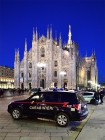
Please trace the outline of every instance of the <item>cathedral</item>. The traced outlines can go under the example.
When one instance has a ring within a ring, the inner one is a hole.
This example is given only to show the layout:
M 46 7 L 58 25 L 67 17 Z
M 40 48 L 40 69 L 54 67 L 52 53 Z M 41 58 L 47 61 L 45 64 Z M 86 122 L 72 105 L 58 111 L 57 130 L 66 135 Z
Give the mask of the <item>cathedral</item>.
M 98 81 L 98 72 L 97 63 L 96 59 L 95 52 L 92 52 L 92 54 L 89 58 L 88 56 L 82 57 L 79 55 L 78 44 L 72 40 L 71 26 L 69 25 L 68 37 L 68 41 L 64 44 L 62 41 L 61 33 L 58 40 L 57 39 L 57 38 L 53 39 L 52 32 L 52 27 L 48 27 L 47 30 L 47 34 L 46 36 L 42 35 L 41 37 L 38 37 L 37 27 L 35 31 L 33 28 L 32 46 L 28 52 L 27 47 L 27 40 L 25 40 L 24 55 L 22 60 L 20 62 L 20 58 L 19 49 L 15 49 L 14 73 L 14 87 L 17 88 L 22 88 L 26 89 L 43 87 L 44 88 L 48 88 L 54 86 L 58 87 L 59 88 L 64 87 L 62 88 L 74 89 L 91 88 L 96 89 L 96 85 Z M 91 84 L 91 82 L 93 83 L 95 84 Z

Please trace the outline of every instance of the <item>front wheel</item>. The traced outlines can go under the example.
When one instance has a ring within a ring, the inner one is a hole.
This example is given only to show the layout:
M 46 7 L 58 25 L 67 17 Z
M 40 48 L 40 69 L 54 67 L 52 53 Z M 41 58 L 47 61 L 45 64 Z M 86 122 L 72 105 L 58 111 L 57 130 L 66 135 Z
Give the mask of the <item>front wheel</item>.
M 18 108 L 13 108 L 11 112 L 12 118 L 16 120 L 21 119 L 23 116 L 21 110 Z
M 63 112 L 59 113 L 58 113 L 56 117 L 56 121 L 57 125 L 63 127 L 67 126 L 70 122 L 70 120 L 67 114 Z

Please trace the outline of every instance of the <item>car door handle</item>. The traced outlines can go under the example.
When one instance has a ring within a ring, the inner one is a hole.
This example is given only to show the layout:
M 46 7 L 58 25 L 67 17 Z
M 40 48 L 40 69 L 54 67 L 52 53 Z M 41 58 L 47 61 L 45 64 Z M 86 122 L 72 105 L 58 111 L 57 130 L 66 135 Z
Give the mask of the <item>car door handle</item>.
M 33 104 L 35 102 L 33 101 L 30 103 Z

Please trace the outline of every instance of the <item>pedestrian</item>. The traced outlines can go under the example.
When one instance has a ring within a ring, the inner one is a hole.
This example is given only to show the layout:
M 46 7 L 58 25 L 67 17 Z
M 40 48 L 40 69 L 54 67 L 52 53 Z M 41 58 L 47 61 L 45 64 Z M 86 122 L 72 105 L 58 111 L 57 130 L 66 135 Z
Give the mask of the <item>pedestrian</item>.
M 11 90 L 13 91 L 13 95 L 14 95 L 15 89 Z
M 100 96 L 101 104 L 103 104 L 103 101 L 104 93 L 102 88 L 100 91 Z
M 94 102 L 97 106 L 99 102 L 99 91 L 95 91 L 94 96 Z
M 0 89 L 0 97 L 3 97 L 3 91 L 4 93 L 3 89 Z
M 38 88 L 38 92 L 42 91 L 41 90 L 41 88 Z
M 19 96 L 21 93 L 21 89 L 19 87 L 18 90 Z

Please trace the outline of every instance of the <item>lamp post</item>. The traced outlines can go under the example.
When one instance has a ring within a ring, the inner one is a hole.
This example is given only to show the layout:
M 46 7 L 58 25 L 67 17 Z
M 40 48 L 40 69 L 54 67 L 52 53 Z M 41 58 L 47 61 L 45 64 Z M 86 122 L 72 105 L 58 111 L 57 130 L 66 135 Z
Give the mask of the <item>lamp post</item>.
M 61 71 L 60 74 L 62 76 L 66 75 L 66 72 L 65 71 Z M 63 79 L 61 77 L 61 84 L 63 88 L 63 82 L 62 81 Z
M 38 62 L 37 65 L 40 69 L 41 67 L 41 78 L 40 82 L 41 81 L 40 85 L 42 88 L 42 68 L 47 66 L 46 65 L 44 62 Z

